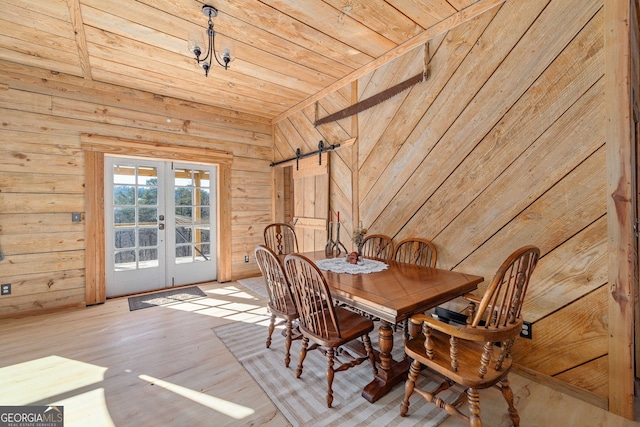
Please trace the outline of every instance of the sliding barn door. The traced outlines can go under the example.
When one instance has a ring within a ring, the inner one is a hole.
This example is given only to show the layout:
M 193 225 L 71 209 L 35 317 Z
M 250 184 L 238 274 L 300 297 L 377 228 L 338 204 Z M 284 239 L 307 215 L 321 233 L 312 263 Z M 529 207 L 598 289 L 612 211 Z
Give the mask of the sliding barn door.
M 293 164 L 293 203 L 294 207 L 293 218 L 300 251 L 305 252 L 320 250 L 324 250 L 327 240 L 327 221 L 329 209 L 329 153 L 323 153 L 321 159 L 317 156 L 300 159 L 297 165 Z

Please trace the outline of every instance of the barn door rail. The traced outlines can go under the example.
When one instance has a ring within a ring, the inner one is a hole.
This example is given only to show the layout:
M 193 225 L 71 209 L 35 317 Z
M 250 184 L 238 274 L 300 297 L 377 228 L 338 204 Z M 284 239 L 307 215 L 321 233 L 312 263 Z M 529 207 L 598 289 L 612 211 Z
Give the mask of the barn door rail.
M 322 153 L 325 152 L 332 151 L 340 147 L 340 143 L 332 144 L 327 147 L 321 139 L 318 144 L 318 150 L 311 152 L 302 154 L 300 147 L 296 149 L 296 156 L 294 157 L 276 162 L 273 162 L 269 165 L 272 167 L 285 163 L 296 161 L 296 170 L 298 170 L 298 161 L 301 159 L 313 156 L 317 154 L 319 157 L 319 164 L 322 165 Z

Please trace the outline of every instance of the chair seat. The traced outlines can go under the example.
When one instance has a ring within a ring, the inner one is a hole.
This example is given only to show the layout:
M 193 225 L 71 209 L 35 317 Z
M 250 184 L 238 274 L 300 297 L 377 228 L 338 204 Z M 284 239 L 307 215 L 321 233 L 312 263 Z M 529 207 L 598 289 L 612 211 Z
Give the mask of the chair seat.
M 373 321 L 345 308 L 339 307 L 334 307 L 337 318 L 338 324 L 341 329 L 341 338 L 331 323 L 328 324 L 328 339 L 321 339 L 320 337 L 314 336 L 313 340 L 319 345 L 327 347 L 337 347 L 342 345 L 372 331 L 374 327 Z M 300 326 L 301 331 L 306 332 L 302 324 Z M 330 314 L 324 313 L 328 316 Z
M 500 353 L 500 347 L 492 346 L 491 361 L 484 376 L 480 377 L 478 370 L 480 359 L 478 355 L 482 354 L 484 343 L 468 341 L 459 339 L 457 343 L 459 365 L 457 371 L 453 371 L 451 365 L 449 335 L 432 329 L 432 338 L 434 342 L 434 355 L 432 360 L 428 358 L 424 345 L 425 338 L 423 334 L 409 340 L 405 343 L 405 351 L 407 355 L 444 376 L 463 386 L 480 389 L 490 387 L 507 376 L 512 362 L 512 358 L 506 358 L 503 362 L 500 370 L 495 369 L 495 363 Z
M 277 309 L 274 304 L 269 301 L 268 306 L 271 312 L 278 316 L 289 320 L 293 320 L 299 317 L 294 303 L 291 298 L 286 298 L 286 311 L 282 311 Z

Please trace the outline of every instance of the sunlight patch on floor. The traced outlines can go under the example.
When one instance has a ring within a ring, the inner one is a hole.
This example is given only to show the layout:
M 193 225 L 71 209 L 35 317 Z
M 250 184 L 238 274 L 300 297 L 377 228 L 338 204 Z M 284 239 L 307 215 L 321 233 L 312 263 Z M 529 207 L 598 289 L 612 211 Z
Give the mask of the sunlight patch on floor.
M 64 407 L 64 427 L 84 427 L 88 425 L 104 427 L 114 427 L 115 425 L 112 420 L 106 404 L 105 391 L 103 388 L 97 388 L 86 392 L 75 395 L 69 398 L 57 401 L 51 404 L 59 405 Z
M 0 368 L 0 402 L 4 405 L 12 406 L 16 405 L 21 406 L 44 400 L 52 396 L 56 396 L 103 381 L 107 368 L 53 355 L 22 363 Z
M 150 383 L 179 395 L 200 404 L 208 407 L 218 412 L 238 420 L 242 419 L 253 414 L 255 411 L 248 407 L 241 405 L 206 394 L 146 375 L 140 375 L 139 378 Z
M 262 303 L 255 304 L 247 302 L 240 302 L 236 299 L 244 299 L 256 301 L 255 297 L 234 286 L 225 286 L 227 287 L 206 290 L 205 292 L 211 296 L 163 306 L 163 307 L 188 312 L 237 321 L 268 326 L 270 315 L 268 308 Z
M 225 295 L 227 296 L 232 295 L 237 298 L 251 299 L 255 301 L 256 297 L 234 286 L 226 286 L 228 287 L 221 288 L 211 289 L 204 292 L 221 295 Z

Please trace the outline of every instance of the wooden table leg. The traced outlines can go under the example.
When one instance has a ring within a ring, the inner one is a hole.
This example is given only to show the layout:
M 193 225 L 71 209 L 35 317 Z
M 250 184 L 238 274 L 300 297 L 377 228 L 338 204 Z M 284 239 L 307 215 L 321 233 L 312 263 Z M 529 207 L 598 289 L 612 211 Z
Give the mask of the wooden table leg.
M 393 386 L 402 382 L 406 381 L 410 364 L 405 357 L 400 361 L 394 361 L 391 354 L 393 347 L 393 330 L 392 325 L 383 320 L 379 328 L 379 335 L 380 361 L 377 374 L 372 382 L 363 389 L 362 396 L 370 402 L 374 402 L 390 391 Z

